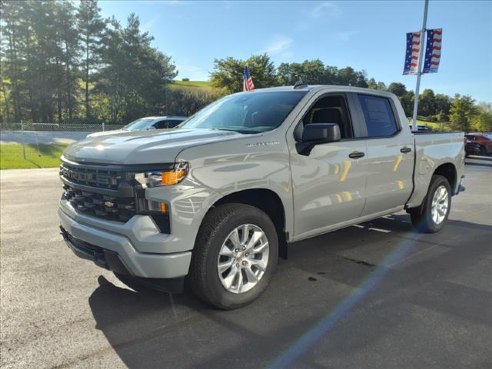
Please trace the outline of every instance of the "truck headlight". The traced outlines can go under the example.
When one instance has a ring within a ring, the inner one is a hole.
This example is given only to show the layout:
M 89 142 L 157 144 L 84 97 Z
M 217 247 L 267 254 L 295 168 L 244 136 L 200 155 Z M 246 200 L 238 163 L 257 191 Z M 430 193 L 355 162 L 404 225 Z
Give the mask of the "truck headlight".
M 183 161 L 174 164 L 171 168 L 160 171 L 152 171 L 140 173 L 135 173 L 135 179 L 141 184 L 143 188 L 149 188 L 161 186 L 169 186 L 174 185 L 179 183 L 187 176 L 189 167 L 188 163 Z

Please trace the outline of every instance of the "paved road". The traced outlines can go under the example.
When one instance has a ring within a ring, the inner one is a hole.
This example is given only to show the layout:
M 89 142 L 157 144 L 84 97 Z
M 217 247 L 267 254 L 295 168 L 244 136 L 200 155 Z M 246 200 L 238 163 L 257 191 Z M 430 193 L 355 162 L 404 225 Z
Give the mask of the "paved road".
M 237 311 L 227 312 L 215 311 L 189 295 L 139 294 L 127 289 L 108 272 L 75 257 L 62 242 L 57 229 L 56 203 L 61 192 L 56 169 L 1 171 L 1 368 L 257 368 L 264 367 L 321 368 L 466 368 L 492 368 L 492 200 L 491 195 L 492 165 L 467 165 L 466 192 L 455 198 L 450 221 L 442 233 L 422 236 L 412 231 L 407 214 L 400 214 L 296 244 L 291 247 L 289 260 L 281 262 L 270 288 L 256 303 Z

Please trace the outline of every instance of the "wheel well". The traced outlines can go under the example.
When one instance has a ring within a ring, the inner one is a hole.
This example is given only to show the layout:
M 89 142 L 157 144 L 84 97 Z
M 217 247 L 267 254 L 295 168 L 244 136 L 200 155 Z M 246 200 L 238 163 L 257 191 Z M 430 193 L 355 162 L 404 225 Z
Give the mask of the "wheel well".
M 440 175 L 446 178 L 448 181 L 451 187 L 452 192 L 454 193 L 456 185 L 457 176 L 456 169 L 454 165 L 450 163 L 445 163 L 447 164 L 443 164 L 436 169 L 434 173 L 436 175 Z
M 216 207 L 228 203 L 239 203 L 253 206 L 261 210 L 267 214 L 275 225 L 279 239 L 279 255 L 284 258 L 287 258 L 287 234 L 285 231 L 286 228 L 285 213 L 284 207 L 280 198 L 275 192 L 265 189 L 253 189 L 249 190 L 245 190 L 227 195 L 216 202 L 212 207 Z

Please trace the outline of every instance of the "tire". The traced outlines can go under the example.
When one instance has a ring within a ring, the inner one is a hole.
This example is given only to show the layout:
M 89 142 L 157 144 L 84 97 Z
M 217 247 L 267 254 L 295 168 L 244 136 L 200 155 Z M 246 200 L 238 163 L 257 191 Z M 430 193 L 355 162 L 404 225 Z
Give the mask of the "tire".
M 247 305 L 259 297 L 267 287 L 276 267 L 278 260 L 278 238 L 275 227 L 271 219 L 262 211 L 252 206 L 234 203 L 221 205 L 211 210 L 205 218 L 198 233 L 193 253 L 189 276 L 190 285 L 195 294 L 206 302 L 220 309 L 231 310 Z
M 449 215 L 451 207 L 451 190 L 449 182 L 445 177 L 438 175 L 434 175 L 431 180 L 427 194 L 421 206 L 410 211 L 412 223 L 418 231 L 428 233 L 435 233 L 440 231 L 443 227 Z
M 487 156 L 487 151 L 485 147 L 481 145 L 479 147 L 479 151 L 478 155 L 481 156 Z

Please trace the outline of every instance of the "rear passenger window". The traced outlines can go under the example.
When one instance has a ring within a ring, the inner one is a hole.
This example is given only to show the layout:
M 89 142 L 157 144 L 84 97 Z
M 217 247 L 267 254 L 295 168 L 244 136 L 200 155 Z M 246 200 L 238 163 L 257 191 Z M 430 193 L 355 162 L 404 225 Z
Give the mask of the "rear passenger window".
M 169 125 L 167 120 L 163 120 L 158 122 L 153 126 L 157 129 L 162 129 L 169 128 Z
M 388 99 L 383 97 L 366 95 L 358 95 L 361 106 L 364 114 L 368 137 L 378 137 L 391 136 L 399 131 L 391 105 Z
M 184 121 L 178 120 L 171 120 L 169 121 L 168 122 L 168 128 L 174 128 L 178 125 Z

